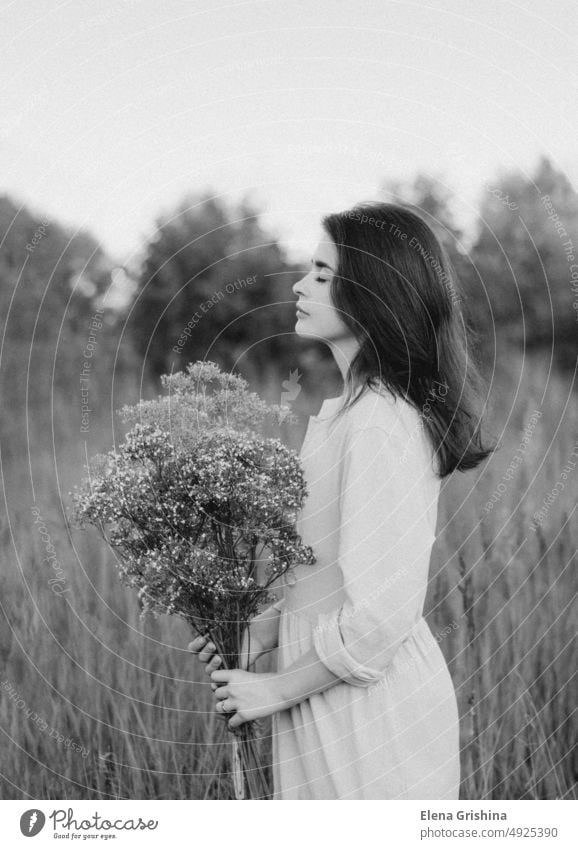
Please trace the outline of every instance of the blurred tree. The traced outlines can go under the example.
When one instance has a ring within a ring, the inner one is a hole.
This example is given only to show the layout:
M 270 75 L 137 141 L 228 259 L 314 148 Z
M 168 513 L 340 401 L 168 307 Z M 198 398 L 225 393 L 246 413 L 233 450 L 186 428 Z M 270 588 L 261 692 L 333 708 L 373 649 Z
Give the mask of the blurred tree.
M 0 368 L 0 425 L 3 436 L 11 435 L 4 445 L 14 451 L 14 443 L 24 438 L 31 424 L 47 438 L 58 416 L 58 409 L 71 401 L 79 423 L 81 417 L 80 376 L 85 358 L 83 353 L 90 333 L 90 322 L 110 285 L 113 264 L 96 240 L 86 231 L 74 231 L 65 227 L 52 217 L 33 212 L 4 195 L 0 197 L 0 311 L 3 341 Z M 106 411 L 113 364 L 117 373 L 122 372 L 131 357 L 126 345 L 118 357 L 116 350 L 120 327 L 112 310 L 105 309 L 90 369 L 90 394 L 92 407 L 99 401 Z
M 381 188 L 382 192 L 388 201 L 403 203 L 413 206 L 432 228 L 448 253 L 452 261 L 465 255 L 465 250 L 462 245 L 463 231 L 455 222 L 451 207 L 452 203 L 452 192 L 440 181 L 430 175 L 418 173 L 412 181 L 406 182 L 391 179 L 383 182 Z
M 563 173 L 555 169 L 547 157 L 542 157 L 531 179 L 517 171 L 504 174 L 486 186 L 481 200 L 478 233 L 471 254 L 480 283 L 471 291 L 481 307 L 489 299 L 491 306 L 491 320 L 498 330 L 517 345 L 529 348 L 553 348 L 556 361 L 560 367 L 574 369 L 576 362 L 576 326 L 577 316 L 571 284 L 570 265 L 578 260 L 578 196 Z
M 48 339 L 63 320 L 67 329 L 75 330 L 105 292 L 110 282 L 111 262 L 94 238 L 86 230 L 73 231 L 64 227 L 51 217 L 33 213 L 25 206 L 18 207 L 8 196 L 0 196 L 0 313 L 5 321 L 10 316 L 5 328 L 10 338 L 28 342 L 33 328 L 36 342 Z
M 222 368 L 239 370 L 248 380 L 262 378 L 264 372 L 288 373 L 294 366 L 294 295 L 291 290 L 298 269 L 287 261 L 280 245 L 261 225 L 257 210 L 246 199 L 231 211 L 221 201 L 206 192 L 199 197 L 187 196 L 172 213 L 156 219 L 157 231 L 147 245 L 133 300 L 127 314 L 127 329 L 149 372 L 157 378 L 163 373 L 182 369 L 188 362 L 205 358 L 219 363 Z

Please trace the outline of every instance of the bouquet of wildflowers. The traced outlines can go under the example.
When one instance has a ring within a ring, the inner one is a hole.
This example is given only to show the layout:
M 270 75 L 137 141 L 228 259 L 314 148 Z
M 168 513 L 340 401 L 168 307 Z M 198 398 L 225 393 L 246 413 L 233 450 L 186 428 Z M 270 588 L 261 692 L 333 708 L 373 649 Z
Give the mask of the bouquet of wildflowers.
M 78 528 L 94 524 L 117 553 L 120 580 L 137 590 L 141 612 L 178 614 L 190 624 L 195 634 L 209 635 L 227 669 L 240 667 L 243 634 L 251 618 L 275 599 L 269 588 L 295 564 L 316 562 L 311 547 L 303 545 L 294 525 L 307 492 L 299 457 L 276 437 L 265 437 L 262 432 L 266 424 L 277 426 L 293 416 L 286 408 L 264 403 L 240 376 L 223 374 L 213 362 L 196 362 L 182 372 L 160 378 L 169 395 L 118 410 L 124 422 L 133 425 L 119 449 L 95 456 L 88 465 L 88 475 L 80 487 L 74 487 L 72 520 Z M 243 770 L 234 783 L 238 798 L 266 796 L 263 771 L 258 761 L 254 729 L 247 722 L 235 732 L 234 757 Z

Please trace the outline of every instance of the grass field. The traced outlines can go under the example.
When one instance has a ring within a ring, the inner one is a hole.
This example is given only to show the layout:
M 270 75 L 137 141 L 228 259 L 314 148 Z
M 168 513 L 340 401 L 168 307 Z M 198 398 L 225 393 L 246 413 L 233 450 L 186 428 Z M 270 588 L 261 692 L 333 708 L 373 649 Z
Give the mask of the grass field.
M 141 622 L 133 596 L 117 582 L 113 556 L 93 530 L 69 532 L 64 521 L 63 501 L 82 474 L 83 450 L 77 401 L 56 407 L 54 440 L 31 421 L 29 458 L 23 434 L 10 434 L 10 452 L 4 436 L 2 476 L 6 509 L 0 529 L 2 582 L 0 628 L 0 798 L 126 799 L 196 799 L 232 796 L 222 722 L 212 714 L 210 691 L 202 669 L 185 650 L 190 637 L 185 624 L 167 617 Z M 474 472 L 455 476 L 444 485 L 428 600 L 428 620 L 449 663 L 458 694 L 462 719 L 462 799 L 534 799 L 574 798 L 577 766 L 571 755 L 576 748 L 575 697 L 573 639 L 577 533 L 575 513 L 578 471 L 570 470 L 545 513 L 542 504 L 578 451 L 578 402 L 570 382 L 551 375 L 539 360 L 510 361 L 511 372 L 501 371 L 492 390 L 490 428 L 503 445 L 490 462 Z M 104 417 L 91 423 L 89 453 L 108 447 L 110 425 Z M 493 491 L 498 493 L 490 511 L 486 505 Z M 531 517 L 542 507 L 539 525 Z

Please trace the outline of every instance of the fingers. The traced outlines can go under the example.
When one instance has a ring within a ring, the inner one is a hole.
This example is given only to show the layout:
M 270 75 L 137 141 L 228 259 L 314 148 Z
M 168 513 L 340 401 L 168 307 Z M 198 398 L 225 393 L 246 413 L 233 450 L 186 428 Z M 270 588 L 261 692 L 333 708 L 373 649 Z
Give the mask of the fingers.
M 236 670 L 229 670 L 224 669 L 213 671 L 210 676 L 213 682 L 219 683 L 223 683 L 229 681 L 233 677 L 232 673 Z
M 204 653 L 205 653 L 212 647 L 214 653 L 215 647 L 212 642 L 208 642 L 208 636 L 204 635 L 199 635 L 190 642 L 187 647 L 189 651 L 195 653 L 199 653 L 199 657 Z
M 212 659 L 215 654 L 216 650 L 216 646 L 212 642 L 208 642 L 200 651 L 198 657 L 200 662 L 206 663 Z
M 231 713 L 226 712 L 222 709 L 223 701 L 216 702 L 214 710 L 217 717 L 226 721 L 228 721 L 231 717 Z
M 205 644 L 207 640 L 206 636 L 197 636 L 188 644 L 187 649 L 194 653 L 198 652 Z
M 208 638 L 204 635 L 200 635 L 190 642 L 187 647 L 189 651 L 198 655 L 199 661 L 207 664 L 206 670 L 209 675 L 223 663 L 221 657 L 216 652 L 216 645 L 212 642 L 208 642 Z
M 228 726 L 230 729 L 229 720 L 230 722 L 232 716 L 234 716 L 235 715 L 230 712 L 223 712 L 218 709 L 216 711 L 216 715 L 219 719 L 224 720 L 224 721 Z
M 215 655 L 207 665 L 205 670 L 209 676 L 214 671 L 221 665 L 222 661 L 221 657 L 219 655 Z
M 241 725 L 246 721 L 240 713 L 236 712 L 233 716 L 228 723 L 228 729 L 233 730 Z M 225 713 L 224 716 L 228 716 Z
M 215 711 L 218 717 L 227 721 L 231 718 L 231 713 L 235 711 L 232 700 L 227 686 L 222 686 L 217 688 L 217 684 L 211 684 L 214 689 L 214 695 L 216 702 L 215 707 Z

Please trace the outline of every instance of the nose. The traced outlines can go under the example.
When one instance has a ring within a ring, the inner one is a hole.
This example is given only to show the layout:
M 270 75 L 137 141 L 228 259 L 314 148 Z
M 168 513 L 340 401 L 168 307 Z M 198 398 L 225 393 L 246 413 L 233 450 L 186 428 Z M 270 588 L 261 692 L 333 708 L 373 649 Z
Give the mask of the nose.
M 292 290 L 295 295 L 299 296 L 304 294 L 303 289 L 303 284 L 307 277 L 306 275 L 299 280 L 292 286 Z

